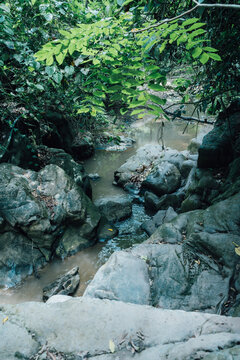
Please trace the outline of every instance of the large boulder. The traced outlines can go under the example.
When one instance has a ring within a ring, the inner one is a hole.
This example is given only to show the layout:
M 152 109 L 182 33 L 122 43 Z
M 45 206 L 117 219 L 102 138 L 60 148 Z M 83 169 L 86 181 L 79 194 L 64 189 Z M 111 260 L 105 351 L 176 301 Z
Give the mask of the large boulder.
M 150 173 L 142 183 L 142 187 L 147 189 L 159 196 L 172 193 L 178 189 L 181 183 L 181 175 L 179 171 L 176 166 L 168 162 L 164 161 L 153 168 Z
M 143 223 L 142 222 L 141 228 L 146 231 L 146 232 L 149 236 L 153 234 L 159 226 L 160 226 L 164 223 L 166 223 L 170 221 L 177 216 L 177 213 L 172 209 L 174 208 L 170 207 L 166 210 L 160 210 L 151 218 L 153 219 L 148 220 Z
M 109 222 L 115 222 L 123 220 L 131 216 L 132 214 L 132 203 L 131 199 L 127 196 L 123 195 L 117 195 L 109 197 L 101 198 L 95 201 L 94 203 L 101 213 L 102 214 L 106 217 Z
M 92 196 L 92 190 L 89 178 L 86 173 L 83 165 L 73 160 L 72 156 L 61 149 L 55 148 L 50 148 L 42 145 L 37 148 L 37 155 L 41 168 L 47 165 L 52 164 L 56 165 L 62 168 L 66 173 L 70 177 L 75 181 L 77 185 L 81 186 L 86 194 L 91 198 Z
M 194 312 L 175 311 L 152 308 L 148 306 L 128 304 L 122 302 L 83 298 L 76 298 L 63 302 L 48 304 L 33 302 L 16 305 L 7 305 L 1 306 L 0 319 L 1 324 L 0 353 L 1 360 L 33 359 L 69 359 L 77 360 L 90 358 L 94 360 L 112 360 L 120 359 L 129 360 L 133 358 L 137 360 L 152 360 L 221 359 L 239 359 L 240 353 L 240 319 Z
M 1 262 L 0 269 L 0 285 L 13 285 L 18 282 L 24 277 L 34 271 L 45 262 L 50 260 L 56 248 L 59 256 L 64 257 L 93 244 L 96 240 L 97 227 L 100 219 L 100 215 L 97 209 L 79 186 L 59 167 L 55 165 L 48 165 L 39 172 L 24 170 L 10 164 L 0 164 L 0 215 L 2 219 L 0 227 L 0 256 Z
M 220 114 L 218 118 L 212 131 L 209 132 L 203 139 L 202 145 L 199 147 L 199 151 L 198 166 L 201 168 L 219 168 L 227 165 L 235 158 L 240 156 L 240 100 L 238 99 L 231 104 L 225 111 Z
M 235 296 L 239 291 L 237 286 L 238 282 L 238 274 L 240 263 L 240 258 L 235 252 L 233 242 L 240 245 L 240 192 L 233 197 L 213 205 L 205 210 L 197 210 L 182 214 L 176 217 L 171 221 L 160 226 L 146 242 L 127 251 L 113 254 L 105 265 L 99 269 L 95 277 L 85 292 L 84 296 L 99 297 L 99 294 L 104 294 L 105 299 L 110 297 L 128 302 L 136 302 L 148 304 L 164 308 L 202 311 L 219 313 L 226 312 L 229 295 L 235 285 Z M 137 294 L 145 292 L 141 289 L 147 289 L 150 283 L 149 297 L 146 295 L 140 298 Z M 136 260 L 137 264 L 136 272 L 132 269 Z
M 132 181 L 134 176 L 146 174 L 151 167 L 152 163 L 160 157 L 162 153 L 162 147 L 159 145 L 151 145 L 149 144 L 142 147 L 137 150 L 136 154 L 129 158 L 120 168 L 115 171 L 114 176 L 117 185 L 124 187 L 128 183 Z

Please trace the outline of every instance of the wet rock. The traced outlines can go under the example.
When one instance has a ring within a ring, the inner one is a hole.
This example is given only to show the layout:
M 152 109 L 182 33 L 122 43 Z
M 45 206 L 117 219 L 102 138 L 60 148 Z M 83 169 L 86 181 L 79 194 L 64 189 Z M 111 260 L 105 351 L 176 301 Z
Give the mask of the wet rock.
M 95 181 L 100 179 L 100 175 L 97 173 L 93 173 L 95 174 L 88 174 L 88 176 L 91 180 Z
M 8 315 L 8 320 L 1 329 L 0 346 L 0 356 L 2 360 L 15 360 L 20 357 L 37 359 L 41 352 L 45 355 L 50 354 L 57 359 L 59 352 L 64 360 L 88 357 L 94 360 L 113 360 L 117 358 L 127 360 L 134 358 L 141 360 L 156 359 L 181 360 L 206 358 L 210 356 L 212 360 L 226 354 L 237 359 L 240 350 L 240 325 L 239 318 L 235 318 L 192 312 L 162 310 L 141 305 L 128 304 L 120 302 L 86 298 L 75 298 L 63 303 L 48 304 L 33 302 L 16 305 L 5 305 L 1 307 L 0 322 Z M 110 352 L 109 345 L 110 339 L 114 343 L 115 349 L 114 353 Z
M 82 164 L 75 162 L 70 154 L 66 153 L 64 150 L 55 148 L 49 148 L 46 146 L 39 146 L 37 150 L 38 156 L 40 163 L 42 168 L 47 165 L 52 164 L 56 165 L 60 167 L 65 171 L 67 175 L 73 179 L 77 185 L 81 186 L 86 194 L 91 200 L 92 196 L 92 190 L 90 182 L 88 177 Z
M 75 138 L 71 146 L 71 150 L 75 159 L 79 160 L 83 160 L 88 158 L 92 156 L 94 152 L 94 142 L 92 134 L 89 132 L 85 132 L 83 133 L 79 133 Z
M 169 222 L 160 226 L 146 242 L 133 248 L 127 252 L 114 253 L 105 265 L 99 269 L 94 279 L 86 290 L 85 294 L 94 297 L 98 289 L 103 289 L 107 292 L 115 294 L 118 300 L 134 302 L 141 290 L 150 284 L 150 295 L 140 299 L 147 304 L 172 309 L 195 310 L 213 313 L 220 313 L 225 310 L 224 305 L 229 296 L 230 282 L 238 272 L 240 264 L 240 257 L 235 254 L 233 242 L 240 243 L 239 229 L 240 193 L 233 197 L 211 206 L 205 210 L 197 210 L 179 215 Z M 137 273 L 142 282 L 128 282 L 130 273 Z M 128 269 L 134 266 L 134 257 L 138 262 L 138 270 Z M 113 266 L 119 262 L 122 266 Z
M 219 116 L 212 131 L 209 132 L 203 139 L 202 145 L 199 148 L 198 167 L 203 168 L 219 168 L 228 165 L 234 158 L 239 156 L 240 154 L 238 147 L 239 136 L 240 128 L 240 100 L 236 100 L 223 112 Z
M 100 219 L 100 215 L 97 209 L 79 186 L 59 167 L 55 165 L 48 165 L 39 172 L 24 170 L 10 164 L 0 164 L 0 215 L 4 220 L 0 233 L 0 257 L 1 261 L 0 272 L 1 286 L 12 286 L 50 260 L 56 247 L 64 249 L 66 255 L 71 254 L 73 245 L 78 250 L 93 244 L 96 240 L 97 227 Z M 66 249 L 65 243 L 70 245 L 70 250 Z
M 189 159 L 190 160 L 185 160 L 182 164 L 181 168 L 180 169 L 181 174 L 184 179 L 186 179 L 187 178 L 189 174 L 193 167 L 194 168 L 196 165 L 196 161 Z
M 189 149 L 190 154 L 198 154 L 198 150 L 201 145 L 205 134 L 203 133 L 202 133 L 197 136 L 198 137 L 193 138 L 188 146 L 188 151 Z
M 96 206 L 102 214 L 106 217 L 109 222 L 112 222 L 121 221 L 131 216 L 132 212 L 132 204 L 131 199 L 127 196 L 123 195 L 121 196 L 118 195 L 114 196 L 102 198 L 101 198 L 95 201 Z
M 50 298 L 55 295 L 73 295 L 77 289 L 80 282 L 80 277 L 78 271 L 79 271 L 79 267 L 75 267 L 69 271 L 65 274 L 59 277 L 53 282 L 47 286 L 43 288 L 43 300 L 46 301 Z
M 152 169 L 150 173 L 147 177 L 142 183 L 142 187 L 147 189 L 159 196 L 172 193 L 177 190 L 181 183 L 181 176 L 179 171 L 175 165 L 171 164 L 168 162 L 164 162 Z
M 120 186 L 124 187 L 126 183 L 130 182 L 132 177 L 137 174 L 145 172 L 145 170 L 149 168 L 154 161 L 158 159 L 158 158 L 162 153 L 162 147 L 159 145 L 152 145 L 148 144 L 138 149 L 135 155 L 131 157 L 116 171 L 115 170 L 114 176 L 116 183 Z
M 155 212 L 161 209 L 167 209 L 172 206 L 174 210 L 178 210 L 181 206 L 181 204 L 185 196 L 185 192 L 181 189 L 178 190 L 178 191 L 172 194 L 166 194 L 160 197 L 150 192 L 145 192 L 144 196 L 144 200 L 145 208 L 151 212 Z
M 118 234 L 118 229 L 112 224 L 111 224 L 103 215 L 99 224 L 97 234 L 99 242 L 100 241 L 105 241 L 113 238 L 117 236 Z
M 177 213 L 172 209 L 174 208 L 170 207 L 166 210 L 160 210 L 154 215 L 152 219 L 145 222 L 141 225 L 141 228 L 145 231 L 146 231 L 149 236 L 151 236 L 160 225 L 162 225 L 162 224 L 170 221 L 177 216 Z
M 181 212 L 187 212 L 193 210 L 204 208 L 204 204 L 205 205 L 201 200 L 201 199 L 200 195 L 196 194 L 191 194 L 182 202 L 181 207 Z

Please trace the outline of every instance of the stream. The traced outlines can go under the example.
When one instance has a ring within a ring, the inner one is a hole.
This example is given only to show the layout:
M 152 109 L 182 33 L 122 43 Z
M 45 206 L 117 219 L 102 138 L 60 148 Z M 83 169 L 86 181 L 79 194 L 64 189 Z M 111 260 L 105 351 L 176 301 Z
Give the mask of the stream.
M 33 276 L 28 277 L 23 283 L 14 288 L 0 289 L 0 303 L 14 304 L 29 301 L 42 301 L 42 289 L 61 275 L 68 271 L 75 266 L 79 266 L 80 284 L 75 296 L 81 296 L 88 284 L 94 276 L 98 269 L 109 257 L 114 251 L 126 248 L 136 243 L 142 242 L 149 237 L 140 228 L 141 223 L 150 218 L 144 211 L 144 207 L 138 204 L 134 204 L 132 217 L 115 225 L 119 230 L 119 236 L 104 243 L 99 243 L 74 255 L 63 260 L 56 259 L 50 264 L 39 271 L 40 278 L 38 280 Z M 125 151 L 114 151 L 97 150 L 92 158 L 86 161 L 84 165 L 87 173 L 98 173 L 101 178 L 96 181 L 91 181 L 93 192 L 93 201 L 102 197 L 126 193 L 122 189 L 112 185 L 114 171 L 119 167 L 142 146 L 149 143 L 158 144 L 158 132 L 160 124 L 150 119 L 144 119 L 133 123 L 130 128 L 129 136 L 134 138 L 135 142 L 133 147 L 129 148 Z M 186 149 L 192 138 L 196 137 L 197 133 L 202 132 L 206 133 L 210 130 L 210 126 L 189 124 L 186 130 L 186 122 L 164 122 L 164 145 L 180 151 Z

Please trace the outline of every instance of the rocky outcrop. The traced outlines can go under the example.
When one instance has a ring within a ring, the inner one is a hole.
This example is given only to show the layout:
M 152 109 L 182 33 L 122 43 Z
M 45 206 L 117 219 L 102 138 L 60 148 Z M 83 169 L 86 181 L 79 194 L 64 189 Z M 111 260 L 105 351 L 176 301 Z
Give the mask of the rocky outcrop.
M 47 304 L 34 302 L 10 306 L 2 306 L 0 313 L 1 330 L 0 345 L 0 360 L 35 359 L 51 359 L 76 360 L 89 358 L 93 359 L 110 360 L 116 359 L 127 360 L 134 358 L 138 360 L 166 360 L 221 359 L 226 359 L 234 354 L 236 360 L 240 355 L 240 323 L 239 318 L 235 318 L 191 312 L 165 310 L 113 301 L 106 301 L 95 299 L 76 298 L 60 303 Z
M 211 131 L 204 137 L 203 142 L 199 149 L 198 167 L 203 168 L 219 168 L 228 165 L 235 158 L 239 157 L 240 155 L 240 100 L 238 99 L 231 104 L 227 109 L 220 114 L 218 118 L 212 131 Z
M 80 164 L 73 160 L 72 156 L 61 149 L 53 148 L 49 148 L 42 145 L 37 148 L 37 154 L 39 163 L 41 168 L 47 165 L 53 164 L 58 166 L 62 168 L 66 173 L 70 177 L 74 180 L 77 185 L 82 187 L 85 193 L 92 199 L 92 190 L 89 178 L 86 173 L 84 168 L 82 164 Z
M 48 165 L 39 172 L 24 170 L 10 164 L 0 164 L 0 217 L 2 218 L 0 228 L 0 256 L 1 262 L 0 269 L 0 285 L 12 286 L 50 260 L 54 253 L 61 257 L 69 255 L 95 243 L 97 228 L 100 219 L 100 215 L 97 209 L 79 186 L 59 167 L 55 165 Z
M 175 218 L 177 215 L 177 213 L 172 209 L 174 208 L 170 207 L 166 210 L 160 210 L 149 220 L 142 223 L 141 228 L 146 231 L 146 232 L 150 237 L 157 229 L 157 228 L 163 224 L 168 222 Z
M 73 295 L 76 291 L 79 285 L 80 281 L 79 271 L 79 267 L 75 267 L 69 271 L 65 274 L 57 278 L 55 281 L 43 288 L 43 300 L 46 301 L 53 296 L 58 295 Z
M 240 245 L 240 192 L 234 196 L 212 206 L 205 210 L 197 210 L 179 215 L 171 221 L 160 226 L 146 242 L 131 249 L 113 254 L 108 261 L 98 272 L 86 290 L 83 296 L 116 299 L 121 301 L 152 305 L 163 308 L 174 309 L 181 309 L 191 311 L 195 310 L 214 313 L 227 312 L 228 300 L 234 302 L 234 298 L 239 292 L 239 277 L 240 257 L 235 254 L 233 242 Z M 231 291 L 234 295 L 232 299 Z
M 132 202 L 130 198 L 130 197 L 123 195 L 116 195 L 114 196 L 101 198 L 95 201 L 94 203 L 99 210 L 101 214 L 102 214 L 106 217 L 109 222 L 114 222 L 121 221 L 131 216 L 132 212 Z

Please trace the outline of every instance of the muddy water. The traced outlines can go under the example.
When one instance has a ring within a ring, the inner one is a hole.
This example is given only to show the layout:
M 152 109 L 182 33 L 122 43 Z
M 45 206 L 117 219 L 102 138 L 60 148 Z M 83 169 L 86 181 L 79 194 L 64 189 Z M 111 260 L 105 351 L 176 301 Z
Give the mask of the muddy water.
M 118 237 L 111 240 L 106 243 L 100 243 L 62 261 L 58 259 L 54 261 L 39 272 L 40 278 L 30 277 L 22 284 L 16 288 L 6 289 L 0 289 L 0 304 L 7 303 L 14 304 L 27 301 L 42 301 L 42 288 L 75 266 L 79 266 L 80 277 L 81 281 L 76 296 L 82 295 L 88 283 L 93 277 L 98 269 L 107 259 L 113 251 L 119 250 L 140 242 L 144 241 L 147 237 L 140 227 L 141 223 L 149 218 L 145 213 L 142 206 L 134 204 L 132 218 L 118 224 L 119 232 Z M 121 188 L 112 185 L 114 171 L 128 158 L 135 153 L 137 149 L 147 143 L 158 144 L 161 124 L 154 121 L 144 119 L 133 124 L 129 131 L 129 136 L 133 137 L 136 141 L 133 147 L 123 152 L 108 152 L 101 150 L 96 152 L 94 157 L 85 163 L 85 168 L 88 173 L 99 173 L 100 179 L 92 182 L 93 192 L 93 200 L 101 197 L 125 193 Z M 197 132 L 206 132 L 211 129 L 208 127 L 200 127 L 197 129 L 196 125 L 190 125 L 185 130 L 186 124 L 182 122 L 165 122 L 163 132 L 164 146 L 180 150 L 186 149 L 191 139 L 196 136 Z

